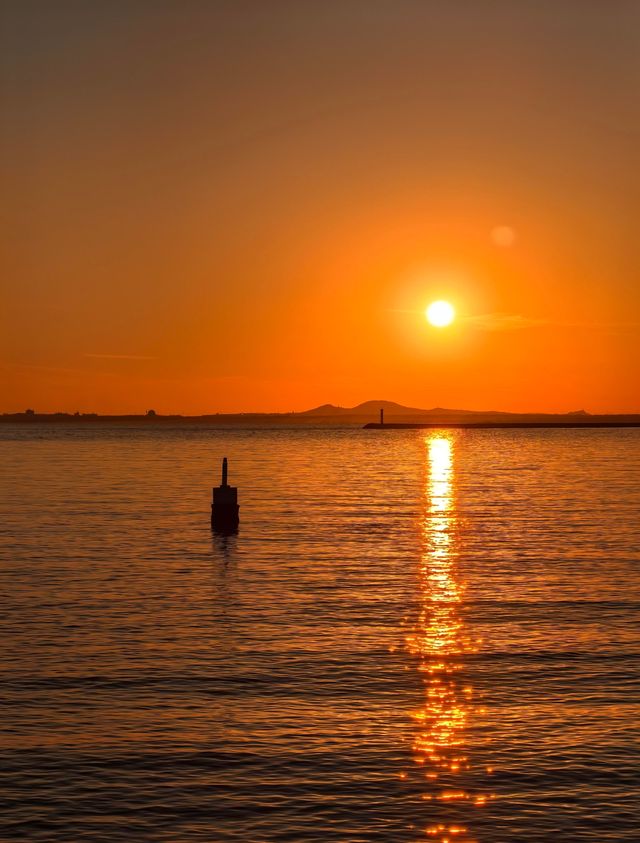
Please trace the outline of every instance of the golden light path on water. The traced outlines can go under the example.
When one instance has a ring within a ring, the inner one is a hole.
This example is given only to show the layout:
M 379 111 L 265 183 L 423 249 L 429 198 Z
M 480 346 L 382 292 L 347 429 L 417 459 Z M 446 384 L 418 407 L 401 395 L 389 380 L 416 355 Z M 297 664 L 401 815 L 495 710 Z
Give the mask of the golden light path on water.
M 477 643 L 472 640 L 462 617 L 464 587 L 458 572 L 457 558 L 454 471 L 454 436 L 440 433 L 425 437 L 427 467 L 424 516 L 422 520 L 422 551 L 419 572 L 420 606 L 417 622 L 407 640 L 408 649 L 416 657 L 425 685 L 425 704 L 413 714 L 416 730 L 413 746 L 415 763 L 423 770 L 428 787 L 423 799 L 471 810 L 482 806 L 490 796 L 484 792 L 473 792 L 458 783 L 471 766 L 466 732 L 475 709 L 473 690 L 460 676 L 462 656 L 477 652 Z M 428 839 L 446 843 L 453 841 L 472 843 L 471 829 L 459 817 L 468 811 L 452 810 L 451 817 L 444 820 L 441 809 L 435 813 L 440 819 L 424 828 Z

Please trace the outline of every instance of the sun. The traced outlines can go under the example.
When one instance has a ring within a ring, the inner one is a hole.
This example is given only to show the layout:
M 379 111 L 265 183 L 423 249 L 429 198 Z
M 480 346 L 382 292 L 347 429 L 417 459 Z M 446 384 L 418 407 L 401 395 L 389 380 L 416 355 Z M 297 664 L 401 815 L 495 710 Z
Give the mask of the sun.
M 425 315 L 430 324 L 436 327 L 445 327 L 452 323 L 455 317 L 455 311 L 453 307 L 449 302 L 443 300 L 439 300 L 430 304 L 426 310 Z

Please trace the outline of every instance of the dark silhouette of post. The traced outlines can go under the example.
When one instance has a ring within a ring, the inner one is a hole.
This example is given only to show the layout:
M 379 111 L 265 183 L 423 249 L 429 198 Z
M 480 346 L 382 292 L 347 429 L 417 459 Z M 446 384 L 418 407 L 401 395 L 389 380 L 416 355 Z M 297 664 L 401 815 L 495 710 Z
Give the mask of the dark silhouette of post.
M 211 526 L 217 530 L 226 532 L 236 530 L 239 523 L 239 506 L 237 500 L 237 487 L 228 486 L 228 461 L 224 456 L 222 466 L 222 482 L 220 486 L 213 488 L 213 498 L 211 520 Z
M 384 424 L 384 410 L 382 407 L 380 410 L 380 426 L 383 426 Z

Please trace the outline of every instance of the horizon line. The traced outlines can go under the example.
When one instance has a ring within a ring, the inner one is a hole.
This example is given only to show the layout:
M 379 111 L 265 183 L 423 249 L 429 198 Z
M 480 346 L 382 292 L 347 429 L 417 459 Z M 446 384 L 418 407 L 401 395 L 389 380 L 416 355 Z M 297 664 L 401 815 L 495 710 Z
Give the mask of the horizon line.
M 386 401 L 382 402 L 363 402 L 363 404 L 395 404 L 395 408 L 382 407 L 361 408 L 362 404 L 351 407 L 343 407 L 338 405 L 324 404 L 304 410 L 252 410 L 212 411 L 196 413 L 147 411 L 114 412 L 51 410 L 41 412 L 30 408 L 23 410 L 6 410 L 0 412 L 0 417 L 50 417 L 48 416 L 75 418 L 138 418 L 145 419 L 182 418 L 186 419 L 199 418 L 250 416 L 299 416 L 333 418 L 354 416 L 361 417 L 377 416 L 379 410 L 384 410 L 385 415 L 399 417 L 422 415 L 519 416 L 569 416 L 576 417 L 640 415 L 640 410 L 610 410 L 599 412 L 593 412 L 582 409 L 565 411 L 555 410 L 475 410 L 435 406 L 431 408 L 412 408 Z

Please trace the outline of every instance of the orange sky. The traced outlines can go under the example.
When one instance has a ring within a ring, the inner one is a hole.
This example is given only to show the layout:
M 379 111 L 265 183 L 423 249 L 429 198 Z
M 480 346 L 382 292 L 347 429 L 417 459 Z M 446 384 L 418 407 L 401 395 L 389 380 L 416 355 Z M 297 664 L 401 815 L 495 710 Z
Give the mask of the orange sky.
M 640 244 L 637 234 L 639 167 L 640 4 L 632 0 L 388 0 L 201 2 L 57 3 L 9 1 L 2 30 L 4 226 L 0 355 L 0 410 L 144 412 L 288 411 L 330 402 L 347 406 L 381 397 L 413 406 L 545 411 L 639 412 Z M 459 312 L 455 326 L 441 331 L 428 326 L 422 311 L 433 298 L 448 298 Z M 513 229 L 511 245 L 491 233 L 500 225 Z

